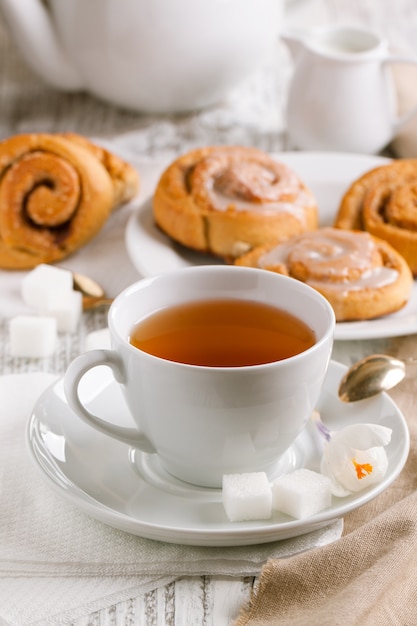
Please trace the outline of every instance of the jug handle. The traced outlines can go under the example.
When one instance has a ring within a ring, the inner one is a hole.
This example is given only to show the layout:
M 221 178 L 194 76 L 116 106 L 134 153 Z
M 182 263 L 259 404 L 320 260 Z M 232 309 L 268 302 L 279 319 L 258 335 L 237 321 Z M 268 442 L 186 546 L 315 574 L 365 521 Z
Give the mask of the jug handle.
M 395 56 L 388 56 L 383 60 L 383 64 L 386 66 L 394 64 L 400 64 L 417 65 L 417 58 L 413 57 L 403 56 L 393 55 Z M 393 127 L 395 132 L 400 130 L 405 124 L 417 114 L 417 104 L 401 116 L 393 120 Z

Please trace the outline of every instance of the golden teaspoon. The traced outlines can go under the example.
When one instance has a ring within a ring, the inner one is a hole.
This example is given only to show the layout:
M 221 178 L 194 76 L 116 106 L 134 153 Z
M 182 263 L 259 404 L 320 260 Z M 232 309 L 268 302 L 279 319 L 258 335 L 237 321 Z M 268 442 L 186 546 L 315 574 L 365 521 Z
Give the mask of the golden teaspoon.
M 343 377 L 340 383 L 338 393 L 340 399 L 345 402 L 355 402 L 375 395 L 393 388 L 402 381 L 406 373 L 406 363 L 417 363 L 417 358 L 409 358 L 403 361 L 388 355 L 378 354 L 373 354 L 365 357 L 352 365 Z
M 74 289 L 81 292 L 83 297 L 83 310 L 89 310 L 105 306 L 110 306 L 114 299 L 106 297 L 104 290 L 97 282 L 88 276 L 75 272 L 73 272 L 73 285 Z

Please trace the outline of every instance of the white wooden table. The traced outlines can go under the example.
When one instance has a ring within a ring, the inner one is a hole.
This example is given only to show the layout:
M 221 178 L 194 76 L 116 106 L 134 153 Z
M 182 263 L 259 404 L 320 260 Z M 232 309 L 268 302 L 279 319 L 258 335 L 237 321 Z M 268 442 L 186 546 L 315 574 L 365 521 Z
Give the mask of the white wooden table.
M 271 84 L 253 82 L 250 87 L 258 90 L 252 98 L 259 110 L 243 111 L 232 98 L 229 102 L 208 112 L 178 117 L 155 118 L 117 110 L 82 94 L 70 95 L 54 92 L 46 87 L 21 63 L 0 21 L 0 138 L 19 132 L 42 130 L 48 131 L 73 130 L 84 134 L 104 137 L 134 132 L 130 148 L 141 155 L 163 157 L 174 155 L 196 145 L 223 143 L 247 143 L 272 151 L 285 149 L 285 122 L 284 109 L 287 84 L 291 74 L 291 61 L 285 51 L 280 53 L 279 75 L 269 74 Z M 184 578 L 147 594 L 140 594 L 115 606 L 105 608 L 85 618 L 73 622 L 73 626 L 138 625 L 144 626 L 227 626 L 246 600 L 255 581 L 251 578 L 202 577 Z M 391 46 L 402 52 L 417 54 L 417 10 L 414 0 L 288 0 L 286 4 L 286 20 L 288 25 L 306 27 L 328 23 L 353 22 L 375 28 L 387 38 Z M 348 365 L 366 354 L 377 352 L 387 352 L 400 355 L 406 345 L 407 338 L 335 342 L 333 358 Z M 17 370 L 11 362 L 2 363 L 2 374 Z M 102 319 L 97 317 L 95 323 L 98 327 Z

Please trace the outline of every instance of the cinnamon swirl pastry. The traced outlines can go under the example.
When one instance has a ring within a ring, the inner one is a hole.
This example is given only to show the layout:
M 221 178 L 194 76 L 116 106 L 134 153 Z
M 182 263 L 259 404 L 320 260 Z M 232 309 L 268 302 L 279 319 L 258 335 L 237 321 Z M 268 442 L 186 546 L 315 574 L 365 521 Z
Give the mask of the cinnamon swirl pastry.
M 0 142 L 0 267 L 7 269 L 29 269 L 41 263 L 55 262 L 64 258 L 90 240 L 102 227 L 115 207 L 132 197 L 138 189 L 139 179 L 132 167 L 118 158 L 75 135 L 28 134 L 15 136 Z
M 296 234 L 315 229 L 318 224 L 317 206 L 312 194 L 295 173 L 286 165 L 278 162 L 262 151 L 248 147 L 221 146 L 202 148 L 189 152 L 173 162 L 161 176 L 153 198 L 153 212 L 156 223 L 166 234 L 179 243 L 199 251 L 211 253 L 227 260 L 232 259 L 260 244 L 276 241 L 283 241 Z
M 107 171 L 112 180 L 114 191 L 114 206 L 115 208 L 131 200 L 137 194 L 139 187 L 139 179 L 137 171 L 128 163 L 116 155 L 100 146 L 93 143 L 83 136 L 73 133 L 68 132 L 59 135 L 81 146 L 89 151 L 100 161 Z
M 385 241 L 379 239 L 366 232 L 342 230 L 328 227 L 297 236 L 281 244 L 258 248 L 236 260 L 235 264 L 261 268 L 290 276 L 306 283 L 321 293 L 332 305 L 337 321 L 366 320 L 382 316 L 398 310 L 404 306 L 409 298 L 413 281 L 412 275 L 408 265 L 402 256 Z
M 389 242 L 407 261 L 413 274 L 417 275 L 417 159 L 402 159 L 376 168 L 366 173 L 354 182 L 347 191 L 342 199 L 334 225 L 336 227 L 346 229 L 361 229 Z

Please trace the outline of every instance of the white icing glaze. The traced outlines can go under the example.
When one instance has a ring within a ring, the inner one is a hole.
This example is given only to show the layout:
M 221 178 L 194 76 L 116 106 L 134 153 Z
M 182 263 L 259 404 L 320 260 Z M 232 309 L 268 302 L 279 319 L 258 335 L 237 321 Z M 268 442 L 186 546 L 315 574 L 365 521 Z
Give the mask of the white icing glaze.
M 206 162 L 208 166 L 204 173 L 204 187 L 212 208 L 224 212 L 228 210 L 254 212 L 269 214 L 280 212 L 292 215 L 303 224 L 306 220 L 305 209 L 315 206 L 315 201 L 310 192 L 302 188 L 300 181 L 295 173 L 284 164 L 273 161 L 266 163 L 257 163 L 252 160 L 244 161 L 240 155 L 238 162 L 234 156 L 229 160 L 223 155 L 216 159 L 214 154 Z
M 381 265 L 375 266 L 373 260 L 376 249 L 375 243 L 367 233 L 361 233 L 332 229 L 323 229 L 319 231 L 315 231 L 297 237 L 273 248 L 261 256 L 258 260 L 258 266 L 262 268 L 281 264 L 287 266 L 291 272 L 291 267 L 297 263 L 307 269 L 306 283 L 316 288 L 324 288 L 334 291 L 345 291 L 381 288 L 396 281 L 400 273 L 395 269 Z
M 276 202 L 266 201 L 262 202 L 248 201 L 240 199 L 236 199 L 216 191 L 212 190 L 209 194 L 212 207 L 216 210 L 223 211 L 231 210 L 257 212 L 267 214 L 280 212 L 290 214 L 297 218 L 299 221 L 304 223 L 306 219 L 305 208 L 313 205 L 308 195 L 301 192 L 293 202 Z
M 311 286 L 317 288 L 323 287 L 327 290 L 347 292 L 365 289 L 371 289 L 380 288 L 393 283 L 398 279 L 398 271 L 392 268 L 382 266 L 378 266 L 363 274 L 359 279 L 342 282 L 336 282 L 318 281 L 311 279 L 305 281 Z

